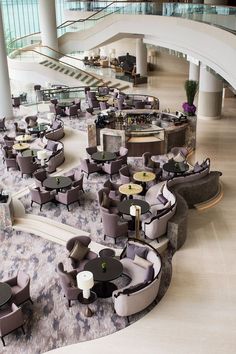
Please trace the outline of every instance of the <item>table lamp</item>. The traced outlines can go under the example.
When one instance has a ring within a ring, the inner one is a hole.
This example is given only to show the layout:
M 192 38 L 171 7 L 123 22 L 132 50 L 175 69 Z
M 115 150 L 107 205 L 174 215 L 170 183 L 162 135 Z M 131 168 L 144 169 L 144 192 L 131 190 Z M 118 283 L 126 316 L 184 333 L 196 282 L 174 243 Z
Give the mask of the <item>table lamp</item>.
M 139 229 L 140 219 L 141 211 L 141 207 L 137 205 L 131 205 L 130 208 L 130 215 L 135 217 L 135 234 L 136 239 L 139 239 Z
M 37 152 L 37 157 L 41 162 L 41 166 L 44 166 L 45 162 L 45 161 L 47 158 L 47 154 L 46 150 L 41 150 Z
M 94 284 L 93 273 L 89 271 L 82 271 L 77 274 L 77 285 L 83 292 L 83 296 L 85 299 L 89 299 L 90 295 L 90 290 L 93 286 Z

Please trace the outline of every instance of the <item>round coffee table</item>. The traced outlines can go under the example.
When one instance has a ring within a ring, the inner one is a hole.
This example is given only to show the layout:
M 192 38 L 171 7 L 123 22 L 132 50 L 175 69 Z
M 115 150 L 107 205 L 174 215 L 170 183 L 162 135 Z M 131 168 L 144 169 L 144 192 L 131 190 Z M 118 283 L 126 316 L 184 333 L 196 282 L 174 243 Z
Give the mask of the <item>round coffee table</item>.
M 115 160 L 117 157 L 118 156 L 114 153 L 105 151 L 99 151 L 94 153 L 93 153 L 91 157 L 94 161 L 101 163 L 103 163 Z
M 123 267 L 122 263 L 118 260 L 114 258 L 110 257 L 98 257 L 100 258 L 93 259 L 87 262 L 85 266 L 84 265 L 84 270 L 92 272 L 94 277 L 94 280 L 98 282 L 94 285 L 93 290 L 97 295 L 98 297 L 103 298 L 107 298 L 112 296 L 112 292 L 117 289 L 116 285 L 109 281 L 116 279 L 121 275 L 123 271 Z M 102 268 L 102 264 L 106 264 L 104 268 Z
M 25 143 L 16 143 L 18 144 L 14 144 L 12 147 L 14 150 L 19 151 L 23 151 L 29 149 L 30 145 L 31 144 Z
M 162 168 L 164 170 L 169 173 L 173 173 L 174 175 L 175 176 L 181 174 L 183 174 L 189 170 L 189 165 L 187 163 L 181 162 L 176 162 L 173 160 L 169 160 L 169 162 L 165 163 Z
M 58 190 L 62 190 L 60 189 L 66 188 L 71 186 L 72 182 L 71 178 L 64 176 L 57 176 L 53 177 L 50 177 L 46 178 L 43 182 L 43 186 L 49 189 L 54 190 L 52 189 Z
M 20 135 L 15 137 L 15 140 L 18 142 L 27 142 L 32 140 L 32 139 L 31 135 L 25 134 L 24 135 Z
M 124 195 L 129 196 L 129 199 L 133 199 L 133 195 L 140 194 L 142 192 L 143 188 L 141 185 L 133 183 L 128 183 L 130 184 L 124 184 L 119 187 L 119 192 Z
M 151 181 L 155 180 L 156 176 L 153 172 L 145 171 L 140 171 L 142 172 L 137 172 L 133 175 L 133 179 L 136 181 L 141 182 L 142 188 L 143 186 L 143 191 L 140 193 L 143 195 L 145 195 L 147 190 L 147 186 L 146 183 Z
M 131 205 L 137 205 L 141 207 L 141 215 L 146 213 L 149 212 L 150 207 L 149 203 L 148 203 L 145 201 L 137 199 L 128 199 L 130 200 L 125 200 L 120 202 L 117 207 L 119 212 L 122 214 L 129 215 L 133 218 L 132 219 L 129 223 L 128 221 L 128 226 L 130 230 L 135 230 L 135 216 L 130 215 L 130 209 Z
M 102 257 L 114 257 L 115 255 L 115 251 L 113 249 L 107 248 L 105 248 L 99 251 L 99 256 Z
M 40 150 L 36 149 L 29 149 L 22 151 L 22 156 L 26 157 L 30 156 L 35 157 L 37 157 L 37 152 Z
M 6 304 L 10 299 L 12 295 L 11 287 L 6 283 L 4 283 L 0 282 L 0 307 Z

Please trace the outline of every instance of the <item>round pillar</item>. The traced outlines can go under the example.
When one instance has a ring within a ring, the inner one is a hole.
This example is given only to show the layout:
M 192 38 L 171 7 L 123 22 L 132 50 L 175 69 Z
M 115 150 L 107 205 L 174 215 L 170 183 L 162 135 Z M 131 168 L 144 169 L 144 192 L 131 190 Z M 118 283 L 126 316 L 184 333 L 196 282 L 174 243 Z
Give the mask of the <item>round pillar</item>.
M 10 83 L 8 67 L 6 49 L 5 41 L 3 23 L 2 16 L 1 3 L 0 6 L 0 74 L 1 72 L 0 79 L 0 95 L 1 99 L 0 106 L 0 117 L 12 118 L 13 116 L 13 112 L 11 94 Z
M 142 38 L 138 38 L 137 40 L 136 38 L 136 73 L 139 74 L 141 75 L 139 76 L 147 76 L 147 50 L 146 46 L 143 42 L 143 40 Z
M 56 15 L 55 0 L 39 0 L 39 19 L 41 34 L 42 45 L 48 46 L 58 52 L 57 24 L 56 21 Z M 47 54 L 54 57 L 57 57 L 57 54 L 55 52 L 48 50 Z M 45 52 L 46 54 L 46 49 Z
M 189 80 L 199 81 L 199 65 L 197 65 L 191 62 L 189 62 Z
M 221 115 L 222 104 L 223 88 L 223 84 L 221 80 L 214 75 L 207 71 L 205 66 L 201 64 L 200 69 L 199 87 L 198 108 L 198 118 L 207 119 L 211 120 L 220 119 Z

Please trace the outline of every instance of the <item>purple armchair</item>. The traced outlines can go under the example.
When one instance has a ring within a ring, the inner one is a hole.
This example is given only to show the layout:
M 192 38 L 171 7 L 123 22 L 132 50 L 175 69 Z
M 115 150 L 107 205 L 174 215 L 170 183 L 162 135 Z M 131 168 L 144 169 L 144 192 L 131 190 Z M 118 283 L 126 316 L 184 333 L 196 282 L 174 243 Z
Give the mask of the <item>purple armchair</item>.
M 90 146 L 92 147 L 87 147 L 86 150 L 87 154 L 89 157 L 90 159 L 92 155 L 92 154 L 98 151 L 98 150 L 97 146 Z
M 90 260 L 97 258 L 98 256 L 96 253 L 90 250 L 89 250 L 87 254 L 85 256 L 83 260 L 77 261 L 76 260 L 71 258 L 71 261 L 72 267 L 78 271 L 82 271 L 83 270 L 86 263 Z M 88 247 L 91 241 L 91 239 L 87 236 L 75 236 L 67 241 L 66 245 L 66 249 L 70 252 L 71 252 L 77 242 L 81 243 L 83 246 Z
M 101 110 L 103 111 L 104 110 L 108 109 L 109 107 L 108 103 L 103 101 L 99 101 L 100 109 Z
M 37 123 L 38 117 L 36 116 L 27 116 L 25 119 L 26 124 L 27 122 L 27 128 L 30 128 L 35 127 L 39 124 Z
M 34 202 L 40 205 L 40 212 L 42 209 L 42 205 L 47 203 L 53 201 L 55 197 L 55 192 L 53 191 L 42 191 L 38 188 L 33 188 L 29 187 L 30 192 L 31 196 L 31 208 Z
M 119 216 L 115 214 L 111 214 L 101 211 L 103 225 L 104 233 L 104 240 L 108 237 L 114 238 L 115 243 L 116 245 L 116 238 L 123 236 L 129 237 L 128 236 L 128 222 L 121 222 Z
M 73 105 L 69 107 L 66 109 L 66 114 L 70 117 L 78 117 L 78 109 L 77 105 Z
M 127 165 L 127 159 L 128 153 L 128 149 L 124 147 L 120 147 L 118 154 L 118 159 L 122 161 L 122 165 L 123 164 Z
M 12 278 L 5 281 L 11 288 L 12 294 L 12 300 L 16 305 L 20 305 L 29 300 L 33 305 L 33 302 L 30 296 L 30 279 L 29 275 L 20 270 L 19 270 L 16 276 Z
M 100 166 L 95 163 L 90 162 L 89 159 L 85 159 L 81 161 L 81 171 L 86 173 L 87 174 L 87 178 L 88 178 L 90 174 L 98 172 L 102 171 L 101 170 L 101 166 Z
M 88 97 L 88 102 L 89 108 L 100 108 L 100 105 L 98 100 L 96 99 L 95 99 Z
M 120 169 L 122 168 L 122 160 L 119 160 L 119 159 L 115 161 L 111 161 L 110 163 L 106 163 L 102 166 L 102 170 L 106 173 L 109 174 L 111 179 L 114 174 L 118 174 Z
M 127 184 L 128 183 L 133 182 L 133 177 L 132 179 L 133 172 L 128 165 L 123 167 L 119 170 L 119 171 L 121 183 L 123 184 Z
M 33 157 L 31 156 L 23 156 L 17 155 L 17 157 L 16 159 L 19 166 L 21 173 L 22 178 L 24 174 L 28 174 L 32 177 L 34 172 L 39 168 L 39 166 L 36 161 L 35 163 L 33 160 Z
M 4 347 L 5 345 L 4 337 L 12 332 L 17 329 L 21 327 L 23 334 L 25 334 L 24 327 L 23 328 L 24 322 L 22 311 L 22 309 L 17 307 L 13 302 L 11 306 L 3 309 L 0 309 L 0 336 Z
M 71 189 L 67 190 L 64 192 L 58 192 L 57 196 L 56 194 L 55 197 L 56 201 L 67 206 L 67 210 L 70 211 L 69 209 L 69 205 L 76 202 L 80 205 L 79 197 L 80 197 L 79 193 L 80 189 L 81 191 L 80 186 L 76 186 L 78 187 L 72 187 Z
M 119 191 L 120 184 L 117 184 L 111 181 L 112 180 L 108 180 L 103 184 L 103 188 L 104 187 L 109 189 L 109 197 L 114 200 L 120 201 L 126 196 L 122 194 Z
M 112 213 L 118 214 L 118 210 L 117 207 L 118 201 L 116 200 L 114 200 L 109 197 L 110 189 L 108 188 L 103 188 L 99 190 L 97 194 L 98 198 L 98 201 L 100 209 L 101 212 Z
M 6 131 L 7 130 L 5 124 L 5 117 L 1 118 L 0 119 L 0 131 Z
M 76 285 L 76 279 L 77 271 L 75 270 L 70 272 L 66 272 L 64 269 L 63 263 L 60 262 L 57 267 L 57 272 L 59 276 L 61 286 L 63 291 L 64 291 L 64 296 L 67 298 L 68 302 L 68 306 L 71 307 L 71 300 L 77 300 L 78 296 L 81 292 L 81 291 Z
M 44 169 L 40 169 L 35 172 L 34 173 L 33 175 L 36 187 L 40 187 L 39 188 L 43 187 L 43 182 L 48 176 L 48 174 L 46 170 Z

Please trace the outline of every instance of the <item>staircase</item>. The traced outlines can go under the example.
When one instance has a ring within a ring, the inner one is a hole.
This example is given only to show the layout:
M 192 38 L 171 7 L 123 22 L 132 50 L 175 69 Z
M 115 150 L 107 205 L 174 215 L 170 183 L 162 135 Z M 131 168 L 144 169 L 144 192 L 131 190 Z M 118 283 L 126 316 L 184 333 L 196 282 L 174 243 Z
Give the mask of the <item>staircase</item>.
M 82 85 L 85 86 L 107 86 L 111 88 L 116 88 L 122 91 L 126 90 L 126 89 L 130 88 L 130 85 L 124 85 L 121 81 L 121 83 L 116 80 L 111 81 L 111 80 L 105 81 L 107 80 L 102 79 L 80 69 L 66 64 L 64 64 L 59 61 L 52 58 L 48 58 L 38 63 L 41 65 L 50 69 L 61 73 L 76 80 L 78 80 L 78 86 Z

